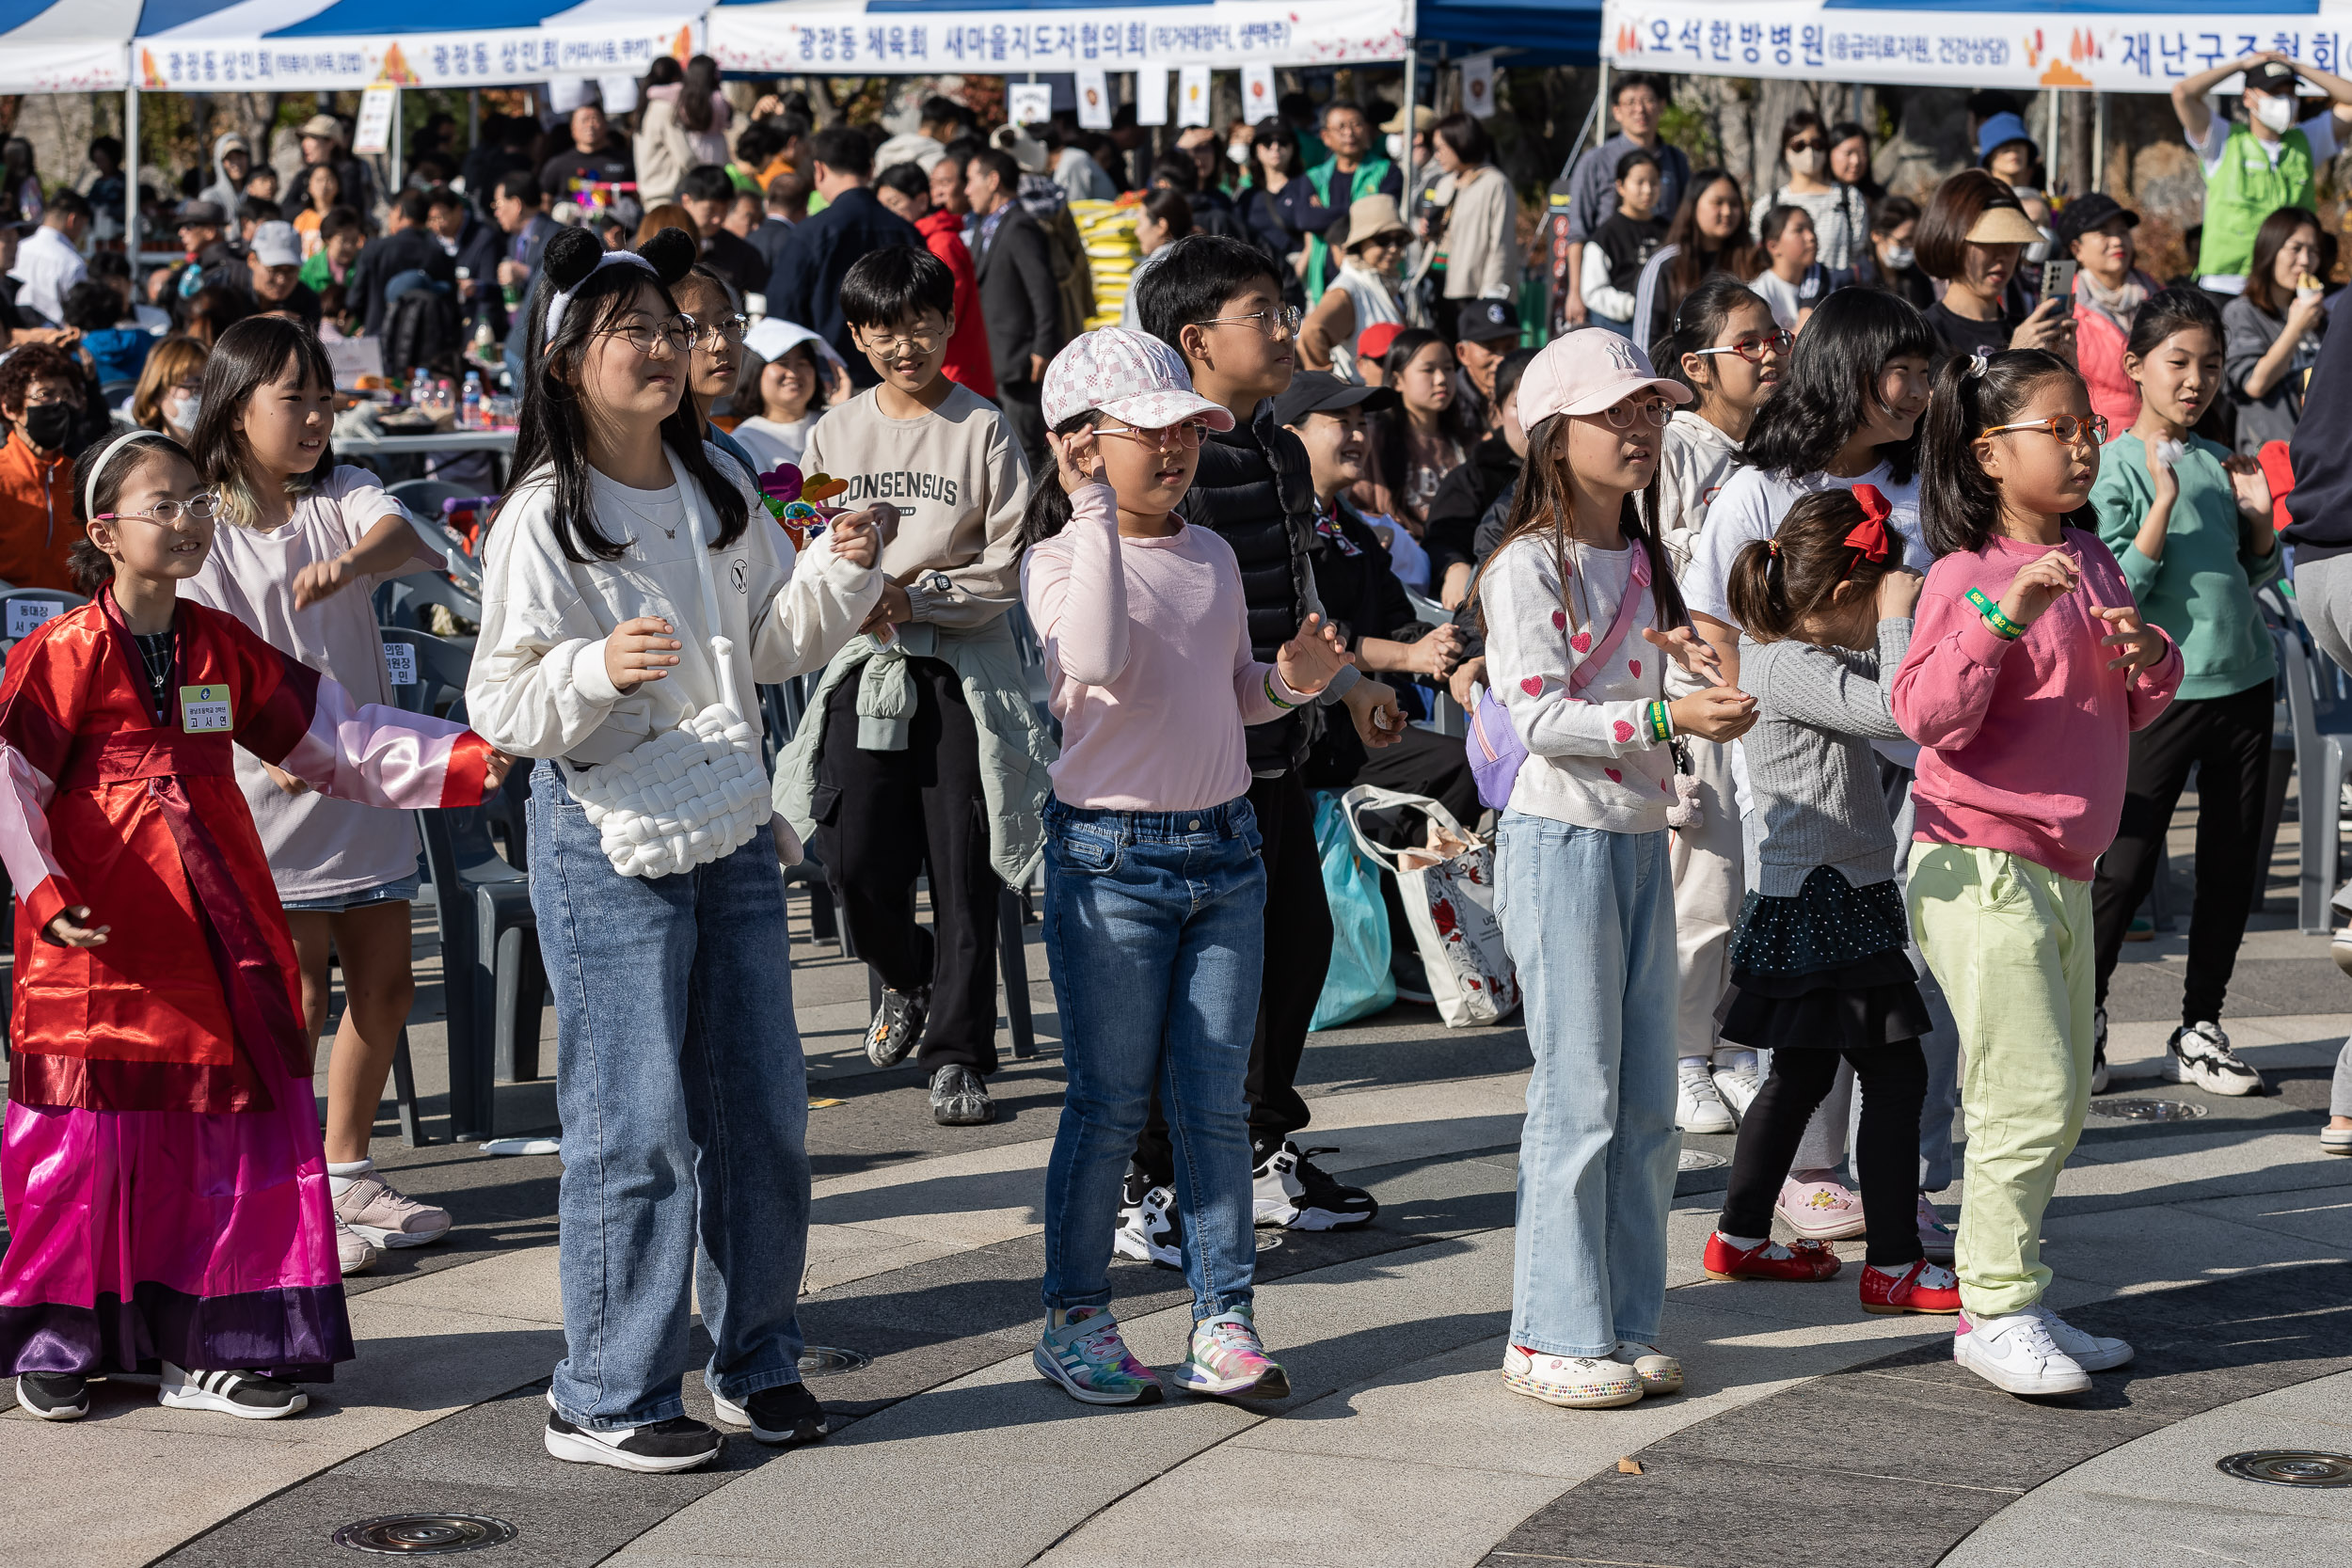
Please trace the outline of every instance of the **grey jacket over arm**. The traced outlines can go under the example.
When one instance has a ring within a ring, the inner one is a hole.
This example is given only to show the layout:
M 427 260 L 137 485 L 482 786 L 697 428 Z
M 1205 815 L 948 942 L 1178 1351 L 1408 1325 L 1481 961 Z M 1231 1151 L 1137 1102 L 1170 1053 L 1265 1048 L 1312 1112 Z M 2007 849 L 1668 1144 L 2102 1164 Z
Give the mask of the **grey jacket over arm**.
M 1871 740 L 1905 738 L 1891 711 L 1891 682 L 1908 649 L 1914 622 L 1907 617 L 1878 622 L 1876 650 L 1863 652 L 1791 641 L 1740 641 L 1740 685 L 1757 700 L 1758 721 L 1741 741 L 1757 809 L 1746 821 L 1760 870 L 1756 892 L 1767 897 L 1794 897 L 1814 868 L 1832 865 L 1856 887 L 1892 879 L 1896 846 Z

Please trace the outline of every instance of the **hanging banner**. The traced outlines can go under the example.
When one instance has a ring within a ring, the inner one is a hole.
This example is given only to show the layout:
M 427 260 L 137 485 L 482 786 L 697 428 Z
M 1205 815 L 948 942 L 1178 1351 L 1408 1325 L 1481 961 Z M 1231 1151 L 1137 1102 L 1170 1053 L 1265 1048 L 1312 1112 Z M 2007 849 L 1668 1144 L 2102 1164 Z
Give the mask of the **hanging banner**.
M 1181 68 L 1179 74 L 1179 95 L 1177 123 L 1180 127 L 1206 127 L 1209 123 L 1212 71 L 1209 67 L 1186 65 Z
M 390 132 L 399 104 L 399 87 L 368 87 L 362 94 L 359 111 L 356 119 L 351 150 L 357 155 L 384 154 L 389 150 Z
M 1166 126 L 1169 119 L 1168 70 L 1166 66 L 1152 65 L 1140 68 L 1136 73 L 1136 89 L 1137 125 L 1147 127 Z
M 1246 66 L 1241 72 L 1242 119 L 1253 127 L 1264 119 L 1278 116 L 1278 95 L 1274 67 L 1265 65 Z
M 1601 36 L 1601 56 L 1621 69 L 1840 82 L 2161 93 L 2171 84 L 2259 51 L 2276 50 L 2332 73 L 2344 71 L 2344 44 L 2352 38 L 2352 16 L 2341 12 L 2201 17 L 2177 13 L 2058 15 L 2046 12 L 1875 9 L 1760 0 L 1606 0 Z
M 1025 126 L 1042 122 L 1052 119 L 1052 87 L 1050 84 L 1013 83 L 1006 85 L 1007 114 L 1014 124 Z
M 1495 111 L 1493 86 L 1495 61 L 1492 55 L 1481 55 L 1463 58 L 1459 68 L 1460 106 L 1477 119 L 1491 118 Z
M 1094 68 L 1074 72 L 1074 88 L 1077 101 L 1077 119 L 1082 129 L 1107 131 L 1112 127 L 1114 112 L 1106 71 Z
M 1002 74 L 1027 70 L 1067 71 L 1082 68 L 1132 69 L 1147 61 L 1235 69 L 1248 65 L 1299 66 L 1403 59 L 1409 45 L 1410 0 L 1299 0 L 1295 5 L 1253 0 L 1074 11 L 868 11 L 853 3 L 834 7 L 809 0 L 785 0 L 773 5 L 721 5 L 710 12 L 708 51 L 727 71 L 798 72 L 821 70 L 850 74 L 939 72 Z
M 666 55 L 683 61 L 701 51 L 699 21 L 646 19 L 641 22 L 408 36 L 215 38 L 166 32 L 134 43 L 137 85 L 145 91 L 356 89 L 371 87 L 468 87 L 543 81 L 568 76 L 642 76 L 654 58 Z

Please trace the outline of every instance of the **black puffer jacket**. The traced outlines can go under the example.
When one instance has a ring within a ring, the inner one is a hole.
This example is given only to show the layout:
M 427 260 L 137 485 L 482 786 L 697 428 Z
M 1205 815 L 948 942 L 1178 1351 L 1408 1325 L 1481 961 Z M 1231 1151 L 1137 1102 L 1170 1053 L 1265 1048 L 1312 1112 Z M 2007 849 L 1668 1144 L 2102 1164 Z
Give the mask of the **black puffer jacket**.
M 1253 657 L 1271 661 L 1281 644 L 1295 635 L 1307 612 L 1313 499 L 1310 460 L 1297 436 L 1273 421 L 1271 401 L 1262 404 L 1251 424 L 1208 437 L 1201 448 L 1195 481 L 1178 513 L 1185 522 L 1216 532 L 1232 547 L 1240 569 Z M 1248 762 L 1254 774 L 1295 768 L 1305 756 L 1319 725 L 1311 705 L 1248 730 Z

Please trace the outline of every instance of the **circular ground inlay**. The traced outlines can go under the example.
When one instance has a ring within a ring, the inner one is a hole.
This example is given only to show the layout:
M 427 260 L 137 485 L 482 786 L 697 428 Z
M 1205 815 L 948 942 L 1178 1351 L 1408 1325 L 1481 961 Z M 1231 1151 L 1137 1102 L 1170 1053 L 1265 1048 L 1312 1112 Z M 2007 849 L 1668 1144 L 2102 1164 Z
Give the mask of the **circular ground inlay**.
M 1701 1149 L 1684 1148 L 1678 1154 L 1678 1171 L 1687 1172 L 1722 1168 L 1729 1164 L 1730 1161 L 1722 1155 Z
M 2196 1119 L 2209 1115 L 2209 1107 L 2199 1103 L 2140 1097 L 2122 1097 L 2093 1100 L 2090 1107 L 2090 1114 L 2110 1119 L 2156 1122 Z
M 804 1378 L 839 1374 L 864 1370 L 870 1365 L 870 1358 L 853 1351 L 835 1347 L 806 1345 L 798 1361 L 798 1368 Z
M 356 1522 L 339 1528 L 331 1538 L 335 1544 L 379 1555 L 424 1556 L 465 1552 L 503 1544 L 516 1538 L 516 1528 L 505 1521 L 485 1516 L 428 1513 L 383 1516 Z
M 1283 1237 L 1278 1232 L 1260 1230 L 1255 1234 L 1255 1250 L 1262 1253 L 1279 1249 L 1283 1244 Z
M 2217 1468 L 2236 1478 L 2265 1483 L 2306 1487 L 2335 1488 L 2352 1486 L 2352 1456 L 2317 1450 L 2250 1450 L 2229 1455 L 2217 1462 Z

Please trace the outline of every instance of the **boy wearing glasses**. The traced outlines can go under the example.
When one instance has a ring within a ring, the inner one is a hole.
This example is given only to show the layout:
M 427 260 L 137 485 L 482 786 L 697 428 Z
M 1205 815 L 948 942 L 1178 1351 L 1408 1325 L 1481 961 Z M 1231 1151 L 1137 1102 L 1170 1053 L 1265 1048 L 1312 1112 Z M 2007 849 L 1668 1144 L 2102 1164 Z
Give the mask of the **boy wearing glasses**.
M 800 467 L 846 480 L 850 488 L 829 503 L 854 510 L 887 501 L 900 519 L 882 554 L 883 594 L 857 636 L 832 661 L 776 774 L 777 809 L 804 838 L 815 834 L 858 956 L 873 968 L 884 988 L 866 1039 L 870 1063 L 887 1069 L 919 1049 L 934 1118 L 943 1126 L 982 1125 L 994 1116 L 984 1080 L 996 1069 L 995 921 L 1000 886 L 1021 887 L 1036 864 L 1053 743 L 1036 714 L 1006 613 L 1018 601 L 1018 528 L 1028 499 L 1029 472 L 1001 410 L 942 373 L 954 324 L 954 276 L 922 246 L 892 245 L 868 253 L 848 271 L 838 302 L 852 340 L 881 383 L 827 414 L 811 431 Z M 913 882 L 927 866 L 933 918 L 928 932 L 914 920 Z

